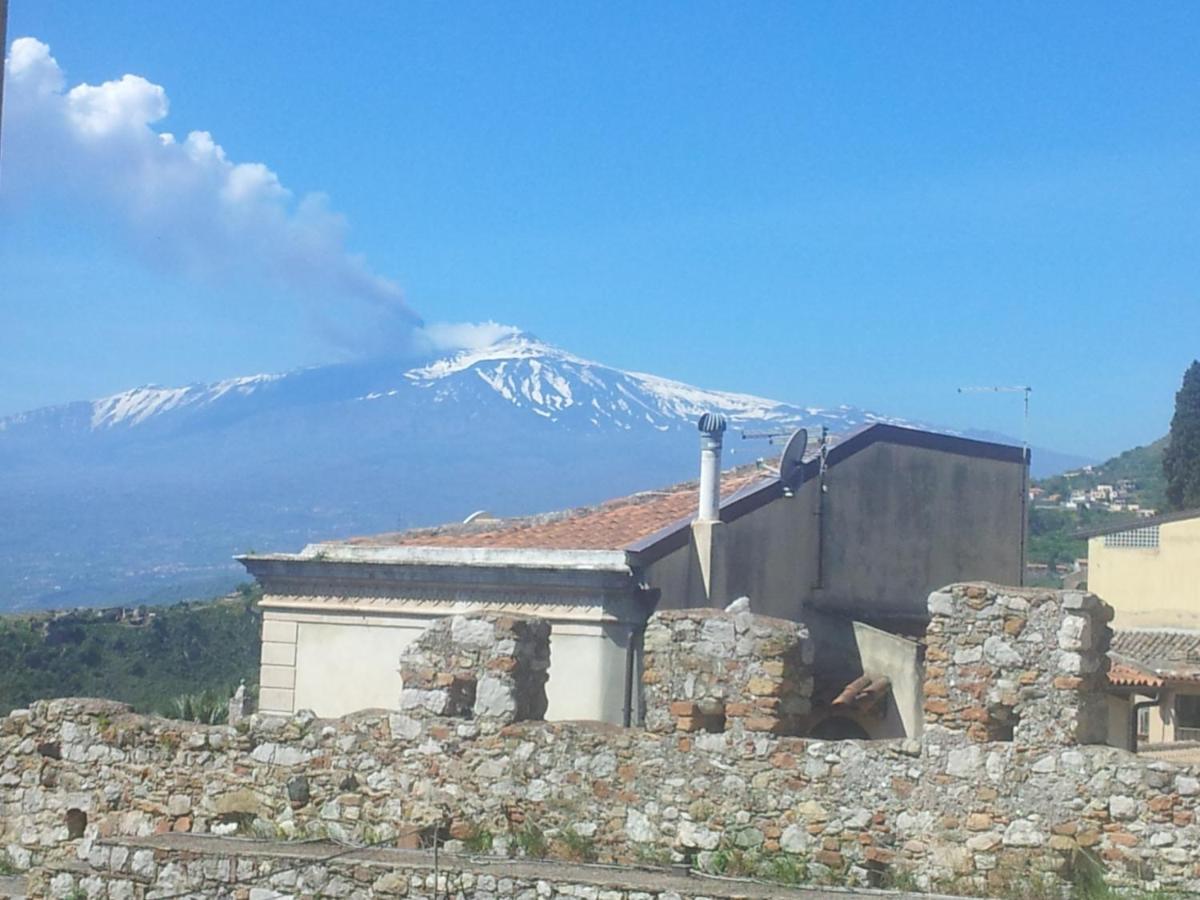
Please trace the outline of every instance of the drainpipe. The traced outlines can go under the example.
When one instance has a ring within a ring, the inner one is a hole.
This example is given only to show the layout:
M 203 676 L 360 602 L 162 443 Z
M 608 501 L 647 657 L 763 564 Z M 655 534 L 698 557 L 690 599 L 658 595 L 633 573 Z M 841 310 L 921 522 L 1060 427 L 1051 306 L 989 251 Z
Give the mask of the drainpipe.
M 819 457 L 819 466 L 817 496 L 817 506 L 814 514 L 816 519 L 816 539 L 817 543 L 815 580 L 813 586 L 814 590 L 821 590 L 825 587 L 824 556 L 825 549 L 826 499 L 827 489 L 826 480 L 828 449 L 828 427 L 823 425 L 821 431 Z
M 1027 553 L 1029 508 L 1029 481 L 1031 457 L 1029 447 L 1023 447 L 1023 454 L 1020 537 L 1019 556 L 1019 585 L 1024 586 L 1026 582 Z M 1028 402 L 1028 394 L 1026 394 L 1026 402 Z
M 627 641 L 625 660 L 624 687 L 623 726 L 628 727 L 636 723 L 639 727 L 644 725 L 645 717 L 644 693 L 641 688 L 641 680 L 646 620 L 630 626 Z M 661 597 L 661 589 L 652 589 L 643 585 L 639 590 L 642 609 L 647 619 L 652 615 Z

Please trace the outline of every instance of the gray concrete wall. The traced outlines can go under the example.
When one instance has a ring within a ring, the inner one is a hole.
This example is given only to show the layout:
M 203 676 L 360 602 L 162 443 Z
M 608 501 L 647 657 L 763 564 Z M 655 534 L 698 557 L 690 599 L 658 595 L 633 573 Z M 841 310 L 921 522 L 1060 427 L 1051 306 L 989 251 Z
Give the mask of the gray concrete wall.
M 1024 470 L 1020 464 L 879 442 L 829 468 L 824 523 L 822 586 L 813 595 L 814 604 L 868 621 L 925 620 L 927 595 L 944 584 L 972 579 L 1019 585 L 1022 575 L 1021 544 L 1024 510 Z
M 811 478 L 790 498 L 781 498 L 711 529 L 714 546 L 714 594 L 707 596 L 699 558 L 706 531 L 693 529 L 688 544 L 645 567 L 644 582 L 661 592 L 658 609 L 721 607 L 741 595 L 750 597 L 754 613 L 798 620 L 811 603 L 841 614 L 890 626 L 898 620 L 919 630 L 925 622 L 927 594 L 947 583 L 969 580 L 1020 583 L 1024 474 L 1021 464 L 882 442 L 870 446 L 828 468 L 824 508 L 819 516 L 819 482 Z
M 706 529 L 693 529 L 688 544 L 647 566 L 643 574 L 646 584 L 661 591 L 658 610 L 710 607 L 722 608 L 739 596 L 750 596 L 753 613 L 797 620 L 815 579 L 817 547 L 815 521 L 818 486 L 815 481 L 803 485 L 794 497 L 778 499 L 732 521 L 711 525 L 715 573 L 713 597 L 707 596 L 699 558 L 704 549 L 696 545 L 706 539 Z

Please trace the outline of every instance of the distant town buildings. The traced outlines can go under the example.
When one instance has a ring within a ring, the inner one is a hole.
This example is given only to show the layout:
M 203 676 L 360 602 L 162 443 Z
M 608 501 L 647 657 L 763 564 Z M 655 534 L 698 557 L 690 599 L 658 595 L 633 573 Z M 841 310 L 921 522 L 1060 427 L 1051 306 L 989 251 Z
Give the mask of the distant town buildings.
M 1138 500 L 1138 484 L 1133 479 L 1121 479 L 1112 484 L 1102 484 L 1070 490 L 1069 493 L 1049 492 L 1041 486 L 1032 486 L 1029 490 L 1029 499 L 1036 508 L 1089 509 L 1098 509 L 1116 512 L 1133 512 L 1146 517 L 1155 515 L 1156 509 L 1143 507 Z M 1080 477 L 1091 473 L 1091 466 L 1062 474 L 1064 478 Z

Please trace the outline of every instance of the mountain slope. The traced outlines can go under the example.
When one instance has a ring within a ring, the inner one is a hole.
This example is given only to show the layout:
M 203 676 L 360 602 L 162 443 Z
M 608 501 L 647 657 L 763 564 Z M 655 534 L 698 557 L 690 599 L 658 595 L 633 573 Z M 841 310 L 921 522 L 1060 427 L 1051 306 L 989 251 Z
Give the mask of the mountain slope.
M 179 388 L 143 387 L 91 402 L 74 403 L 0 419 L 0 608 L 5 609 L 177 599 L 225 590 L 240 578 L 234 552 L 294 549 L 311 540 L 457 520 L 478 509 L 514 515 L 579 504 L 693 477 L 696 464 L 695 419 L 703 411 L 718 410 L 730 418 L 729 463 L 769 453 L 762 442 L 741 441 L 738 432 L 786 432 L 799 426 L 841 432 L 872 420 L 911 424 L 849 407 L 801 407 L 749 395 L 713 391 L 592 362 L 515 332 L 487 348 L 461 352 L 419 367 L 388 359 L 303 369 L 281 375 L 259 375 Z

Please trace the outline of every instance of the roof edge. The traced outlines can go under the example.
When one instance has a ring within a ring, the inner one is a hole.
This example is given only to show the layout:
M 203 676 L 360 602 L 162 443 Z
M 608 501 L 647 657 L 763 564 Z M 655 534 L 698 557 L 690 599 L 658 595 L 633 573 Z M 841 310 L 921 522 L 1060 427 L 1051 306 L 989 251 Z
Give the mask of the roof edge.
M 1149 527 L 1197 518 L 1200 518 L 1200 507 L 1152 516 L 1133 519 L 1099 528 L 1082 530 L 1072 533 L 1072 537 L 1078 539 L 1088 539 L 1140 528 Z
M 373 547 L 337 544 L 309 544 L 299 553 L 249 554 L 233 557 L 249 569 L 255 562 L 332 563 L 364 563 L 381 565 L 499 567 L 542 569 L 570 569 L 588 571 L 628 572 L 630 568 L 626 550 L 553 550 L 522 548 L 490 548 L 407 546 Z

